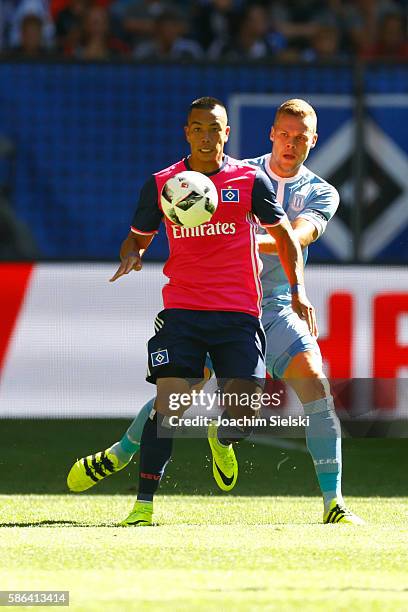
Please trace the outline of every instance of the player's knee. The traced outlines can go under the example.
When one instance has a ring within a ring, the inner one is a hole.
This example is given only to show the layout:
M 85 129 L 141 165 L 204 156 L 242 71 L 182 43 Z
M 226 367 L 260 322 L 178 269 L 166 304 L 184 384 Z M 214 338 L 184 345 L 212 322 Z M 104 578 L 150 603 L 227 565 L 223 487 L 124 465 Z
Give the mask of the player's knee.
M 189 407 L 191 403 L 190 388 L 188 381 L 176 378 L 157 379 L 157 395 L 155 403 L 155 410 L 159 413 L 166 416 L 181 416 Z
M 285 370 L 283 378 L 306 379 L 308 378 L 313 379 L 323 379 L 325 378 L 322 361 L 320 354 L 310 351 L 305 351 L 307 352 L 299 353 L 292 358 L 286 370 Z
M 330 395 L 330 389 L 328 381 L 324 374 L 320 355 L 316 353 L 309 351 L 294 356 L 284 374 L 284 378 L 290 384 L 297 394 L 302 403 L 308 402 L 323 398 Z
M 262 389 L 258 384 L 253 381 L 241 379 L 233 379 L 228 382 L 223 389 L 222 398 L 222 402 L 229 415 L 239 419 L 251 419 L 255 417 L 257 412 L 261 407 L 260 400 Z

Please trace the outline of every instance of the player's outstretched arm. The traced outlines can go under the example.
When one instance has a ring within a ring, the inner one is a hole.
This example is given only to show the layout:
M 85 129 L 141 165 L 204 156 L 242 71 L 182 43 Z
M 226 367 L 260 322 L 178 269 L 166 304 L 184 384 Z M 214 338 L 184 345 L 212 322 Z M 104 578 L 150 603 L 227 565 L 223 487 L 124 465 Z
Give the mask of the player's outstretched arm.
M 110 280 L 112 283 L 122 276 L 127 274 L 133 270 L 139 272 L 142 268 L 142 262 L 141 260 L 142 256 L 150 244 L 155 234 L 149 235 L 135 234 L 134 232 L 130 232 L 126 239 L 123 242 L 121 246 L 120 253 L 121 263 L 115 273 Z
M 293 221 L 291 225 L 299 242 L 302 249 L 308 246 L 318 238 L 318 232 L 314 224 L 303 218 L 298 218 Z M 257 242 L 259 247 L 259 251 L 264 254 L 277 254 L 277 247 L 274 238 L 269 234 L 257 234 Z
M 297 313 L 300 318 L 305 319 L 312 335 L 317 336 L 317 326 L 315 312 L 314 308 L 307 298 L 304 286 L 304 270 L 302 252 L 300 244 L 288 219 L 286 217 L 277 225 L 265 227 L 275 241 L 278 255 L 290 284 L 292 296 L 292 308 Z

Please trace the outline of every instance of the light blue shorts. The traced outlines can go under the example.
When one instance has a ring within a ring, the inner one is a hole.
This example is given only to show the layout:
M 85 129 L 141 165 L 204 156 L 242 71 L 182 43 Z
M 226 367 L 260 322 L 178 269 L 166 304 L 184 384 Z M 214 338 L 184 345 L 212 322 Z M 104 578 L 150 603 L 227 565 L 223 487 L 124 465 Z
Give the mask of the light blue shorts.
M 320 350 L 316 340 L 310 333 L 306 322 L 300 318 L 292 309 L 290 305 L 288 305 L 279 310 L 268 309 L 264 309 L 262 319 L 267 341 L 266 358 L 266 366 L 269 374 L 274 378 L 282 378 L 283 375 L 293 357 L 299 353 L 309 351 L 315 352 L 321 357 Z

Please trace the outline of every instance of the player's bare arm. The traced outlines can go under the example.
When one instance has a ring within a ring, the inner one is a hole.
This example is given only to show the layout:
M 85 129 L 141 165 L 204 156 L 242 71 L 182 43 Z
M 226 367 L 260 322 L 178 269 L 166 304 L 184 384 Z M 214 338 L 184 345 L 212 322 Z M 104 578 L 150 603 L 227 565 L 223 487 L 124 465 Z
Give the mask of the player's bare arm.
M 122 243 L 120 251 L 120 255 L 121 263 L 113 276 L 110 280 L 112 283 L 122 276 L 127 274 L 132 271 L 140 271 L 142 267 L 142 256 L 150 244 L 155 234 L 147 235 L 137 234 L 133 232 L 130 232 L 126 239 Z
M 292 299 L 292 307 L 299 317 L 305 319 L 312 335 L 317 336 L 318 332 L 314 308 L 307 298 L 304 286 L 303 261 L 301 246 L 291 225 L 288 219 L 283 219 L 278 225 L 266 227 L 268 232 L 275 241 L 277 252 L 291 287 Z
M 293 221 L 291 225 L 302 249 L 308 246 L 318 238 L 318 230 L 311 222 L 303 218 L 298 218 Z M 257 240 L 260 252 L 264 254 L 277 254 L 277 249 L 275 239 L 269 234 L 257 234 Z

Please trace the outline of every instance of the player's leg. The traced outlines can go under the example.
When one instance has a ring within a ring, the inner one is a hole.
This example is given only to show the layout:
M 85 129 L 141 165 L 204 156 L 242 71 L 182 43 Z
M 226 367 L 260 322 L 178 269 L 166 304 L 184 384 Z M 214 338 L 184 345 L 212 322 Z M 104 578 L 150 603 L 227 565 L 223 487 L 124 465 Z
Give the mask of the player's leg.
M 296 392 L 303 407 L 304 413 L 309 416 L 309 425 L 306 429 L 306 438 L 307 446 L 315 466 L 318 482 L 321 489 L 324 502 L 324 518 L 327 518 L 328 512 L 337 505 L 343 503 L 341 488 L 342 458 L 341 449 L 341 433 L 340 424 L 333 405 L 329 384 L 324 374 L 321 355 L 316 339 L 310 335 L 306 322 L 300 319 L 288 305 L 280 310 L 264 309 L 263 319 L 267 340 L 267 349 L 266 362 L 268 371 L 272 377 L 286 380 Z
M 294 354 L 281 377 L 294 389 L 303 407 L 304 414 L 309 417 L 309 426 L 305 429 L 306 443 L 314 464 L 318 481 L 323 497 L 325 509 L 326 511 L 333 499 L 337 499 L 339 503 L 343 503 L 341 487 L 342 458 L 341 447 L 341 429 L 339 420 L 336 414 L 328 382 L 324 375 L 320 353 L 315 350 L 306 350 L 306 336 L 297 346 L 298 353 Z
M 148 526 L 152 525 L 153 512 L 153 499 L 158 489 L 168 463 L 171 457 L 173 446 L 173 429 L 166 426 L 167 417 L 153 409 L 145 424 L 142 434 L 140 450 L 139 473 L 139 480 L 137 497 L 133 508 L 129 515 L 121 524 L 123 526 Z M 158 388 L 161 382 L 158 381 Z
M 153 506 L 153 499 L 172 453 L 174 429 L 169 426 L 168 416 L 181 414 L 187 407 L 182 405 L 177 409 L 177 398 L 190 392 L 192 383 L 201 379 L 206 357 L 206 347 L 191 331 L 194 315 L 188 311 L 179 312 L 180 311 L 163 311 L 160 315 L 162 324 L 148 343 L 149 363 L 147 381 L 157 384 L 157 393 L 154 408 L 146 422 L 142 434 L 140 452 L 138 495 L 134 507 L 129 515 L 121 524 L 125 526 L 146 526 L 152 524 Z M 165 359 L 157 360 L 157 354 L 164 355 Z
M 224 408 L 221 425 L 211 424 L 208 430 L 208 439 L 213 459 L 213 475 L 219 487 L 225 491 L 231 490 L 236 484 L 238 473 L 238 465 L 234 450 L 234 445 L 249 436 L 253 428 L 252 422 L 256 414 L 248 399 L 261 393 L 266 373 L 265 358 L 266 341 L 264 331 L 258 319 L 241 313 L 228 313 L 231 323 L 224 325 L 223 333 L 219 334 L 218 341 L 212 346 L 210 351 L 218 381 L 221 382 Z
M 114 443 L 103 451 L 99 451 L 77 460 L 70 470 L 67 479 L 68 488 L 73 492 L 82 492 L 94 486 L 107 477 L 123 469 L 140 449 L 143 429 L 150 414 L 154 408 L 155 398 L 151 398 L 140 410 L 120 440 Z M 193 389 L 199 392 L 213 375 L 212 363 L 208 356 L 206 363 L 202 379 L 198 384 L 193 386 Z
M 155 398 L 151 398 L 141 409 L 121 439 L 103 451 L 99 451 L 77 460 L 70 470 L 67 477 L 67 484 L 69 489 L 73 492 L 82 492 L 94 486 L 107 477 L 123 469 L 131 460 L 134 454 L 140 449 L 141 437 L 144 426 L 154 406 Z
M 146 422 L 153 409 L 154 411 L 155 398 L 152 398 L 144 405 L 120 440 L 111 446 L 110 452 L 115 455 L 120 463 L 128 464 L 131 459 L 140 449 L 142 433 Z
M 174 428 L 169 425 L 169 416 L 175 415 L 180 416 L 189 406 L 183 406 L 176 410 L 170 408 L 172 397 L 190 393 L 191 387 L 187 379 L 166 377 L 156 379 L 157 395 L 155 403 L 155 408 L 150 414 L 144 426 L 141 439 L 139 469 L 139 481 L 137 499 L 131 512 L 121 524 L 123 526 L 152 526 L 153 512 L 153 500 L 165 472 L 166 467 L 172 455 Z
M 343 500 L 341 483 L 342 469 L 342 451 L 341 428 L 335 409 L 328 382 L 324 375 L 320 350 L 306 350 L 294 354 L 284 372 L 282 377 L 293 388 L 302 404 L 304 412 L 309 418 L 309 425 L 306 429 L 306 438 L 307 446 L 313 460 L 319 485 L 323 496 L 324 505 L 323 522 L 339 522 L 351 524 L 362 524 L 362 520 L 347 509 Z M 310 338 L 301 339 L 304 348 L 314 340 Z M 298 350 L 302 347 L 298 344 Z
M 336 495 L 341 499 L 341 435 L 339 423 L 335 413 L 328 383 L 324 374 L 320 350 L 315 338 L 310 335 L 306 322 L 300 319 L 289 305 L 279 310 L 264 309 L 263 319 L 267 340 L 267 354 L 266 359 L 267 369 L 273 378 L 286 379 L 298 395 L 305 414 L 309 416 L 310 426 L 306 428 L 306 442 L 314 464 L 326 507 Z

